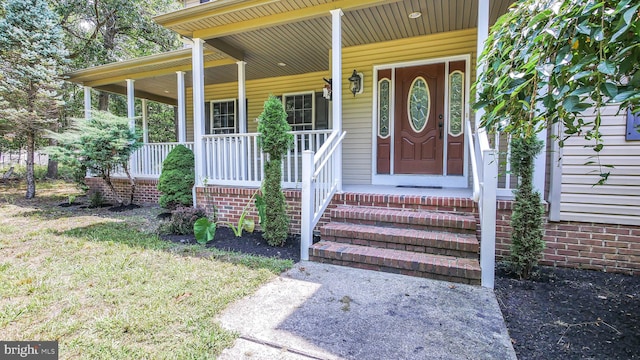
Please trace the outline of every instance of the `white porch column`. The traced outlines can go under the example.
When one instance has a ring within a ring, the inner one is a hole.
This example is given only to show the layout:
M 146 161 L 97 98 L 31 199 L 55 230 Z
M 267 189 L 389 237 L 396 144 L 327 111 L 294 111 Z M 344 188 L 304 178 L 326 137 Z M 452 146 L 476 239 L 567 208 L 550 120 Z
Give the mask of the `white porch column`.
M 478 8 L 477 27 L 477 48 L 476 59 L 480 59 L 479 58 L 484 48 L 484 45 L 489 33 L 489 20 L 490 0 L 479 0 Z M 475 129 L 479 128 L 481 118 L 484 114 L 484 109 L 478 109 L 475 113 Z M 476 75 L 478 79 L 483 69 L 477 62 Z
M 551 151 L 550 178 L 549 194 L 548 198 L 549 206 L 549 221 L 560 221 L 561 194 L 562 188 L 562 148 L 560 148 L 558 141 L 552 140 L 551 145 Z M 558 122 L 552 126 L 552 135 L 557 136 L 560 132 L 560 127 Z
M 129 128 L 133 131 L 135 131 L 135 96 L 134 81 L 136 80 L 130 79 L 126 79 L 127 95 L 127 113 L 129 120 Z M 137 162 L 135 154 L 130 158 L 130 170 L 132 175 L 137 173 Z
M 341 26 L 341 17 L 344 15 L 341 9 L 330 10 L 332 17 L 332 86 L 332 100 L 333 98 L 332 110 L 333 130 L 342 133 L 342 50 L 341 37 L 342 33 Z M 337 184 L 337 192 L 342 192 L 342 142 L 335 151 L 335 167 L 334 171 Z
M 186 107 L 185 84 L 185 71 L 177 71 L 177 87 L 178 101 L 177 105 L 178 123 L 178 130 L 177 139 L 179 143 L 186 143 Z
M 195 172 L 195 178 L 196 186 L 202 186 L 204 178 L 204 162 L 206 159 L 204 152 L 202 137 L 205 133 L 204 114 L 205 116 L 204 97 L 204 68 L 203 49 L 204 41 L 196 37 L 193 41 L 192 51 L 193 101 L 194 144 Z
M 537 134 L 537 139 L 543 143 L 543 147 L 540 153 L 534 160 L 534 166 L 533 183 L 534 191 L 539 191 L 543 201 L 544 199 L 545 181 L 546 171 L 546 165 L 547 143 L 547 129 L 545 128 Z
M 84 111 L 85 119 L 89 119 L 91 116 L 91 87 L 83 86 L 84 92 Z
M 242 61 L 237 61 L 238 69 L 238 103 L 237 120 L 239 125 L 238 128 L 239 133 L 247 133 L 246 106 L 246 78 L 245 74 L 246 62 Z
M 146 143 L 145 144 L 149 142 L 148 135 L 148 114 L 147 99 L 141 99 L 142 119 L 143 139 L 143 143 Z

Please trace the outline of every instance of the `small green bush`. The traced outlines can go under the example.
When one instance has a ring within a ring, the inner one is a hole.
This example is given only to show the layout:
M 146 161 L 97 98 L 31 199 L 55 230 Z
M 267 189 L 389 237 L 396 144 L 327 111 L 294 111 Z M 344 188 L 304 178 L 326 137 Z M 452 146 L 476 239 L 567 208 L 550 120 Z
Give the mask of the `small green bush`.
M 265 209 L 264 219 L 261 219 L 264 236 L 270 246 L 283 246 L 287 237 L 289 220 L 287 216 L 285 198 L 281 188 L 281 162 L 284 155 L 293 141 L 293 137 L 290 132 L 291 128 L 287 121 L 287 114 L 280 100 L 271 95 L 264 105 L 264 110 L 259 119 L 258 129 L 259 135 L 258 139 L 261 149 L 270 155 L 265 165 L 265 176 L 262 190 Z
M 105 199 L 101 191 L 94 191 L 89 197 L 89 207 L 92 208 L 98 208 L 100 207 L 105 203 Z
M 162 194 L 159 200 L 160 205 L 165 208 L 174 209 L 178 206 L 193 206 L 192 188 L 195 182 L 194 159 L 194 155 L 192 151 L 183 145 L 178 145 L 169 153 L 162 166 L 162 172 L 158 182 L 158 189 Z
M 512 213 L 511 222 L 512 228 L 510 254 L 508 261 L 515 273 L 521 278 L 529 278 L 533 269 L 542 255 L 545 245 L 543 238 L 543 223 L 544 209 L 541 203 L 541 194 L 533 189 L 534 158 L 542 151 L 543 143 L 534 137 L 527 138 L 514 138 L 511 142 L 511 156 L 510 161 L 513 173 L 519 177 L 520 183 L 519 188 L 514 191 L 516 196 Z
M 171 218 L 166 227 L 163 227 L 163 231 L 171 234 L 186 235 L 194 234 L 194 225 L 198 219 L 207 217 L 205 210 L 198 208 L 178 206 L 171 214 Z

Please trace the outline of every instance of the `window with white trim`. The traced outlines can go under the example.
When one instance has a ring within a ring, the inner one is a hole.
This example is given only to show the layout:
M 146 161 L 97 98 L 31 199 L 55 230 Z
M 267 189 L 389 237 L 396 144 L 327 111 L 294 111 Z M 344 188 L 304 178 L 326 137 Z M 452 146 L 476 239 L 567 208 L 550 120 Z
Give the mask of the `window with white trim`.
M 287 114 L 287 122 L 290 124 L 293 131 L 314 130 L 315 110 L 315 102 L 314 91 L 309 92 L 288 94 L 283 94 L 282 98 L 283 100 L 283 105 Z
M 210 134 L 228 134 L 236 132 L 236 99 L 228 99 L 226 100 L 216 100 L 210 102 L 210 109 L 209 124 Z

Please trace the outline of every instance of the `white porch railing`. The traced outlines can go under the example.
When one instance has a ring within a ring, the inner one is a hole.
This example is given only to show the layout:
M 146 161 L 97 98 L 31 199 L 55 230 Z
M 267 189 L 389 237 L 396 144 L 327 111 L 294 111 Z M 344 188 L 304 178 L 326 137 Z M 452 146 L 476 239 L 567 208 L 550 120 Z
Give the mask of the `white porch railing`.
M 203 136 L 204 148 L 204 161 L 205 165 L 204 174 L 207 184 L 238 186 L 260 186 L 264 177 L 264 170 L 263 165 L 266 160 L 266 156 L 260 149 L 258 143 L 258 133 L 245 133 L 243 134 L 230 134 L 208 135 Z M 286 188 L 294 188 L 300 186 L 302 178 L 302 153 L 306 150 L 318 151 L 328 137 L 332 130 L 314 130 L 312 131 L 300 131 L 292 132 L 294 139 L 293 145 L 289 149 L 282 162 L 282 186 Z
M 338 180 L 335 173 L 335 151 L 339 147 L 347 132 L 340 133 L 335 130 L 315 155 L 313 151 L 304 151 L 302 158 L 302 200 L 301 223 L 301 260 L 308 260 L 308 252 L 312 242 L 312 237 L 313 229 L 329 204 L 338 187 Z
M 467 119 L 465 123 L 467 133 L 472 135 L 469 140 L 469 148 L 472 165 L 473 179 L 473 198 L 478 204 L 481 231 L 480 250 L 481 279 L 483 287 L 494 288 L 495 272 L 496 197 L 498 182 L 498 166 L 499 158 L 496 150 L 491 148 L 489 142 L 487 135 L 484 129 L 480 128 L 474 133 L 472 129 L 470 121 Z
M 160 176 L 162 169 L 162 164 L 169 153 L 180 143 L 174 142 L 170 143 L 146 143 L 132 155 L 132 163 L 135 164 L 135 168 L 131 169 L 131 175 L 135 177 L 150 178 L 157 178 Z M 193 151 L 193 142 L 181 144 Z

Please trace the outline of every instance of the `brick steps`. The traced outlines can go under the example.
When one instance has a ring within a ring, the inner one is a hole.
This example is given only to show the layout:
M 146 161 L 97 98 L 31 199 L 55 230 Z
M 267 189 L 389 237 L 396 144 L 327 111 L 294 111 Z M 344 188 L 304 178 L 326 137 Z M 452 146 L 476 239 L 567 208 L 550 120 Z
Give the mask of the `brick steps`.
M 443 212 L 423 209 L 367 206 L 359 205 L 342 205 L 330 210 L 331 221 L 320 228 L 321 241 L 312 245 L 309 252 L 310 260 L 320 262 L 353 267 L 470 284 L 479 284 L 481 278 L 478 252 L 479 244 L 476 235 L 477 222 L 474 216 L 467 213 Z M 438 201 L 453 202 L 444 199 Z
M 406 228 L 429 230 L 438 229 L 448 229 L 456 232 L 476 234 L 476 222 L 475 217 L 471 215 L 428 211 L 404 210 L 358 206 L 342 206 L 331 210 L 331 218 L 337 220 L 356 224 L 394 227 L 400 225 Z
M 390 249 L 386 249 L 325 241 L 321 241 L 311 246 L 310 260 L 319 262 L 401 274 L 470 284 L 480 284 L 480 267 L 477 260 L 447 256 L 419 253 Z
M 430 231 L 390 227 L 375 226 L 336 222 L 332 222 L 321 228 L 321 239 L 328 241 L 358 245 L 409 251 L 423 253 L 470 258 L 478 258 L 479 243 L 475 235 L 467 234 L 460 234 L 449 232 Z

